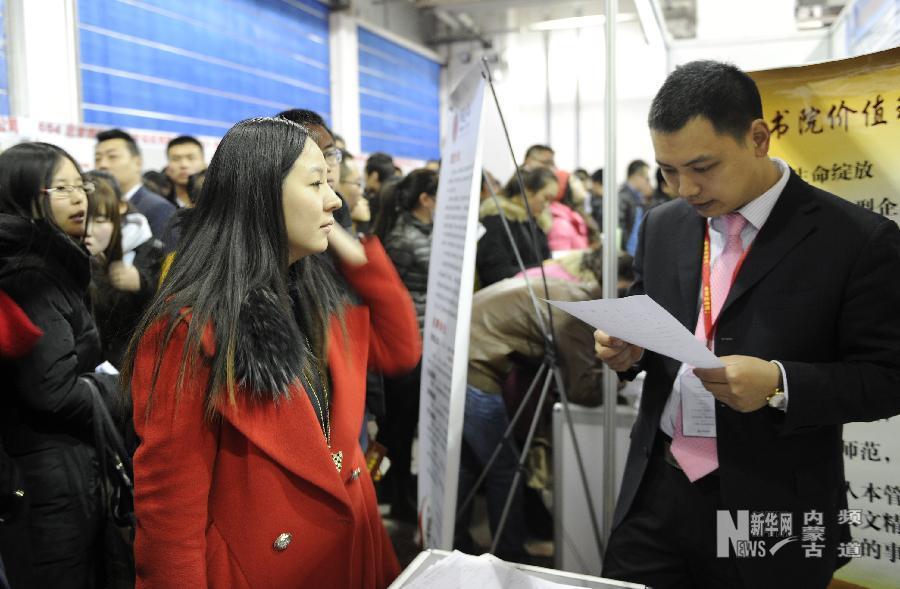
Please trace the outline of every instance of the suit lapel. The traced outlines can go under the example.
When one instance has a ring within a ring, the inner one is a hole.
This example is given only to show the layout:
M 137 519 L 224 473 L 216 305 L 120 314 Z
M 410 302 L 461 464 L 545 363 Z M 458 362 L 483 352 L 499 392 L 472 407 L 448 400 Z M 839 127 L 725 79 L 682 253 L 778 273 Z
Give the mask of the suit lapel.
M 133 194 L 130 200 L 131 204 L 135 207 L 139 207 L 140 206 L 144 196 L 143 191 L 143 187 L 141 187 Z
M 793 249 L 817 229 L 811 214 L 818 206 L 810 199 L 803 183 L 792 171 L 790 180 L 775 205 L 769 217 L 757 235 L 724 304 L 720 313 L 725 313 L 731 305 L 745 294 L 767 274 Z
M 677 253 L 677 271 L 682 303 L 678 318 L 692 333 L 696 325 L 698 313 L 699 290 L 701 274 L 703 238 L 706 220 L 687 206 L 683 220 L 684 229 L 681 233 Z

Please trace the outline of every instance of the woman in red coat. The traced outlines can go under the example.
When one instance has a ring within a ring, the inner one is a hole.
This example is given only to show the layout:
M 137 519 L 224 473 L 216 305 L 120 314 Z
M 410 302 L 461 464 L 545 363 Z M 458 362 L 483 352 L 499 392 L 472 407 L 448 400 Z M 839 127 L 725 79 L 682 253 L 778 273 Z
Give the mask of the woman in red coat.
M 377 239 L 360 244 L 334 224 L 332 214 L 341 204 L 327 184 L 325 158 L 302 126 L 288 121 L 268 118 L 240 122 L 225 135 L 210 164 L 202 192 L 183 230 L 179 251 L 138 333 L 142 334 L 129 364 L 136 427 L 141 443 L 134 457 L 135 507 L 138 523 L 135 547 L 138 587 L 308 588 L 384 588 L 399 574 L 399 565 L 379 516 L 372 483 L 357 439 L 363 417 L 366 367 L 388 374 L 406 372 L 418 363 L 421 347 L 413 304 Z M 356 295 L 354 303 L 335 278 L 332 262 L 318 255 L 328 247 L 337 260 L 336 265 Z

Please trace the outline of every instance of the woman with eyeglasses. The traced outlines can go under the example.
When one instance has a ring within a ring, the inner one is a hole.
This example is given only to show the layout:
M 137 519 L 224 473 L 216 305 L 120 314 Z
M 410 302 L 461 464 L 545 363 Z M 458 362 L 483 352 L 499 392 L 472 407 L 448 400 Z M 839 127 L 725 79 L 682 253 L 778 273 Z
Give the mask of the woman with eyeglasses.
M 383 589 L 399 574 L 399 565 L 379 515 L 374 490 L 358 439 L 364 408 L 367 367 L 393 375 L 413 368 L 422 350 L 411 300 L 377 239 L 359 242 L 335 224 L 333 213 L 341 203 L 327 183 L 327 161 L 305 127 L 280 117 L 245 120 L 226 132 L 211 161 L 199 200 L 183 227 L 180 249 L 137 331 L 122 376 L 132 384 L 135 429 L 141 441 L 134 458 L 137 587 L 159 588 L 216 587 L 240 588 L 295 587 L 357 589 Z M 335 255 L 337 269 L 355 293 L 351 300 L 322 266 L 325 248 Z
M 100 339 L 85 300 L 90 276 L 89 254 L 81 242 L 89 219 L 88 195 L 93 189 L 72 157 L 58 147 L 43 143 L 22 143 L 0 153 L 0 289 L 6 292 L 44 334 L 29 353 L 13 362 L 0 362 L 0 431 L 3 446 L 23 475 L 25 508 L 19 521 L 0 525 L 0 550 L 5 556 L 12 549 L 21 557 L 5 559 L 12 587 L 88 588 L 102 582 L 97 573 L 98 545 L 103 520 L 92 425 L 93 396 L 90 385 L 82 376 L 91 375 L 102 361 Z M 114 381 L 97 376 L 92 379 L 111 400 L 116 393 Z

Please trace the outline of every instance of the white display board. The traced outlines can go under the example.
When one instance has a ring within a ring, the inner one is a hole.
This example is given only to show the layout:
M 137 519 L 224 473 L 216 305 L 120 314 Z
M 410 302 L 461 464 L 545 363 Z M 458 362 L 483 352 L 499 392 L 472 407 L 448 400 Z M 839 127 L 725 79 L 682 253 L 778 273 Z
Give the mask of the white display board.
M 586 495 L 578 469 L 573 446 L 561 403 L 556 403 L 553 412 L 554 526 L 555 568 L 584 574 L 601 575 L 602 564 L 590 521 Z M 590 491 L 598 518 L 598 524 L 602 530 L 603 483 L 604 425 L 605 408 L 601 407 L 586 407 L 570 403 L 570 412 L 579 446 L 582 450 Z M 616 406 L 616 494 L 621 486 L 630 440 L 629 436 L 637 415 L 637 409 L 630 406 Z M 639 396 L 642 382 L 629 384 Z M 628 396 L 634 396 L 630 390 Z
M 838 552 L 853 559 L 849 564 L 837 571 L 835 577 L 873 589 L 897 587 L 900 576 L 900 434 L 900 416 L 868 423 L 853 423 L 845 425 L 843 434 L 845 473 L 847 484 L 848 512 L 843 516 L 851 525 L 852 541 L 841 545 Z
M 482 119 L 485 83 L 478 69 L 472 69 L 450 95 L 448 119 L 450 123 L 449 134 L 443 147 L 429 270 L 420 397 L 418 452 L 418 507 L 420 531 L 425 548 L 451 549 L 453 540 L 468 358 L 468 344 L 473 291 L 482 159 Z

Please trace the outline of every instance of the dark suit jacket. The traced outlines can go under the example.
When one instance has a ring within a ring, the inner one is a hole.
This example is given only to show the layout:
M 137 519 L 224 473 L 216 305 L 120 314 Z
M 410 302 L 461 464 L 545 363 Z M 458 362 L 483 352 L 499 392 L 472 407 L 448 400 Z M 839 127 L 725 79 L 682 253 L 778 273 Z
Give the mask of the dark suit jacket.
M 846 507 L 842 444 L 842 423 L 874 420 L 900 414 L 900 230 L 895 223 L 811 186 L 793 174 L 763 228 L 759 232 L 721 312 L 714 347 L 718 356 L 741 354 L 782 361 L 790 390 L 787 412 L 767 407 L 743 414 L 716 402 L 717 440 L 721 496 L 725 509 L 794 512 L 794 534 L 801 534 L 802 512 L 815 509 L 826 513 L 826 548 L 822 558 L 804 558 L 799 541 L 790 543 L 772 557 L 736 559 L 748 587 L 824 587 L 837 565 L 837 545 L 848 530 L 837 525 L 837 511 Z M 705 220 L 680 199 L 652 209 L 644 220 L 635 261 L 636 282 L 630 294 L 646 293 L 693 331 L 698 318 L 702 244 Z M 631 433 L 631 444 L 613 525 L 617 526 L 628 513 L 639 487 L 679 363 L 648 351 L 639 366 L 647 371 L 639 417 Z
M 130 203 L 147 218 L 150 224 L 154 237 L 160 239 L 167 245 L 167 249 L 174 247 L 172 236 L 168 235 L 170 222 L 177 209 L 173 204 L 161 196 L 143 186 L 142 185 L 131 198 Z

